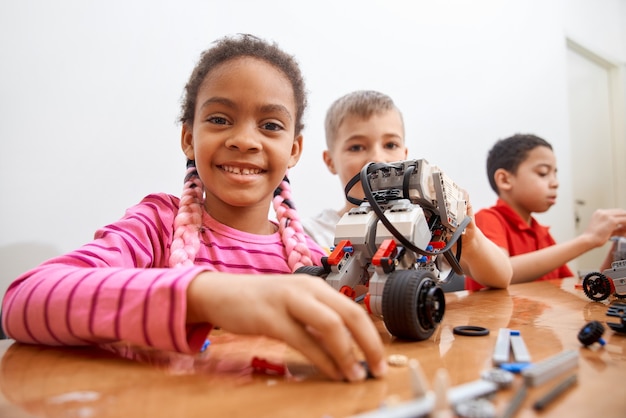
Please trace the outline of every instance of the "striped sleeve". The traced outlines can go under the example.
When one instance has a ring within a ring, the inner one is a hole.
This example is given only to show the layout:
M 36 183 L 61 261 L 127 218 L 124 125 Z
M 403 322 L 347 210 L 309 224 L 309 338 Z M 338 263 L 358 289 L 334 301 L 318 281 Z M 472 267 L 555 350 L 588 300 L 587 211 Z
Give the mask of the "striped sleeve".
M 166 263 L 173 219 L 178 203 L 168 195 L 151 195 L 129 210 L 121 220 L 97 231 L 94 240 L 77 250 L 51 260 L 26 273 L 13 282 L 7 291 L 3 303 L 3 326 L 6 334 L 20 342 L 53 345 L 82 345 L 125 341 L 140 345 L 187 353 L 198 351 L 211 328 L 208 323 L 192 327 L 186 326 L 186 291 L 190 281 L 207 268 L 199 267 L 169 269 Z

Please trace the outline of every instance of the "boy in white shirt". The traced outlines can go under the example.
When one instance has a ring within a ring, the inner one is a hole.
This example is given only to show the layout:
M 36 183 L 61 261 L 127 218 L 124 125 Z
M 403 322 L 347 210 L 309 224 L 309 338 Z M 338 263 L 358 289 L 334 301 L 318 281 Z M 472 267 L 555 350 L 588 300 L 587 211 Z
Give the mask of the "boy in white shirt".
M 364 90 L 352 92 L 339 98 L 330 107 L 325 118 L 325 129 L 327 148 L 323 154 L 324 161 L 331 173 L 338 175 L 344 190 L 347 183 L 369 162 L 391 162 L 407 160 L 408 150 L 405 144 L 405 134 L 402 114 L 390 97 L 377 91 Z M 473 221 L 466 228 L 463 240 L 463 254 L 461 265 L 465 272 L 484 286 L 498 288 L 507 288 L 512 275 L 511 264 L 506 254 L 482 234 Z M 334 244 L 335 226 L 344 214 L 355 206 L 346 199 L 343 208 L 338 210 L 326 209 L 313 218 L 301 220 L 305 231 L 311 237 L 322 247 L 331 248 Z M 356 184 L 350 192 L 350 196 L 363 200 L 364 194 L 360 184 Z M 468 200 L 468 213 L 473 217 L 471 206 Z

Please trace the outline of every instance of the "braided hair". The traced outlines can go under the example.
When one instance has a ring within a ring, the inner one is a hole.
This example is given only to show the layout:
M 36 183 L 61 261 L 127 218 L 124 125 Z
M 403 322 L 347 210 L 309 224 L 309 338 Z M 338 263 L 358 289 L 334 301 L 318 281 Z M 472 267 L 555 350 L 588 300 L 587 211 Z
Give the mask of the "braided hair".
M 297 212 L 291 198 L 291 185 L 286 174 L 282 182 L 274 191 L 273 206 L 279 222 L 279 230 L 282 240 L 285 245 L 288 258 L 288 264 L 293 272 L 300 267 L 313 264 L 308 246 L 306 240 L 303 227 Z
M 187 160 L 187 170 L 184 182 L 184 186 L 179 205 L 179 209 L 174 221 L 174 235 L 170 251 L 169 263 L 170 267 L 189 266 L 194 264 L 194 260 L 200 246 L 199 232 L 202 222 L 203 186 L 193 160 Z
M 307 102 L 304 81 L 295 58 L 281 50 L 275 43 L 269 43 L 251 35 L 244 35 L 221 38 L 213 47 L 203 52 L 186 85 L 181 110 L 180 122 L 192 126 L 194 122 L 194 116 L 199 88 L 209 72 L 219 65 L 230 60 L 242 57 L 251 57 L 265 61 L 282 72 L 290 82 L 293 90 L 296 107 L 295 136 L 299 135 L 304 127 L 302 121 Z M 202 217 L 204 194 L 203 186 L 193 160 L 188 160 L 186 174 L 178 212 L 174 221 L 174 234 L 169 261 L 170 267 L 193 265 L 195 257 L 200 247 L 199 233 L 202 229 Z M 288 266 L 294 271 L 302 266 L 313 264 L 300 219 L 291 200 L 291 186 L 286 175 L 274 193 L 273 204 L 279 225 L 279 231 L 286 250 Z

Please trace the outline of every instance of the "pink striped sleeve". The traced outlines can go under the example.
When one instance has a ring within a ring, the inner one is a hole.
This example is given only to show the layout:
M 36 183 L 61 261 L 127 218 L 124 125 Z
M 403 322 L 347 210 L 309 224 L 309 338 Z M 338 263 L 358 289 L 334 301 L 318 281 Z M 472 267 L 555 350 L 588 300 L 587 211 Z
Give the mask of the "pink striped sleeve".
M 157 348 L 182 352 L 193 352 L 199 349 L 197 338 L 187 334 L 186 318 L 186 290 L 190 281 L 201 272 L 204 268 L 156 269 L 85 268 L 65 265 L 48 264 L 39 267 L 19 279 L 10 286 L 3 302 L 3 327 L 8 336 L 22 342 L 55 345 L 80 345 L 124 341 Z M 210 330 L 210 325 L 195 329 L 205 337 Z M 195 341 L 191 346 L 188 341 Z
M 209 323 L 189 328 L 186 324 L 186 292 L 189 282 L 207 268 L 199 267 L 168 269 L 164 263 L 167 254 L 175 203 L 165 195 L 148 196 L 137 206 L 129 210 L 123 219 L 98 231 L 94 241 L 77 250 L 49 261 L 21 276 L 10 285 L 3 301 L 3 327 L 8 336 L 22 342 L 55 345 L 71 345 L 94 344 L 121 341 L 163 349 L 184 352 L 196 352 L 210 329 Z

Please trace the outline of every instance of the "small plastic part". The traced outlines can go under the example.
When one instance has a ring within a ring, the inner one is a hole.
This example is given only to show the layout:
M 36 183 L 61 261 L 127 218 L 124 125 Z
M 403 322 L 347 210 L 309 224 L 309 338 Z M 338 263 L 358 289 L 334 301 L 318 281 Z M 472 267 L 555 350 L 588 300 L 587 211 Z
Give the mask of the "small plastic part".
M 351 242 L 348 240 L 341 240 L 335 247 L 332 252 L 328 257 L 328 263 L 331 265 L 337 265 L 344 257 L 345 253 L 350 252 L 347 247 L 351 247 Z
M 433 392 L 429 392 L 423 397 L 407 402 L 392 405 L 352 416 L 351 418 L 387 418 L 394 417 L 398 418 L 421 417 L 429 416 L 429 415 L 433 410 L 435 403 L 435 396 Z
M 522 384 L 519 388 L 503 413 L 502 418 L 513 418 L 521 406 L 525 399 L 527 394 L 527 389 L 526 385 Z
M 605 330 L 604 326 L 598 321 L 594 320 L 589 322 L 579 331 L 578 336 L 578 340 L 585 346 L 589 346 L 597 342 L 603 346 L 607 343 L 602 337 Z
M 613 331 L 621 333 L 626 333 L 626 315 L 622 315 L 621 318 L 620 323 L 611 322 L 607 322 L 607 324 Z
M 388 239 L 383 241 L 376 252 L 372 258 L 372 264 L 376 266 L 381 266 L 381 261 L 382 259 L 391 257 L 396 250 L 397 246 L 394 240 Z
M 409 362 L 409 366 L 410 380 L 412 392 L 414 398 L 420 398 L 424 396 L 428 393 L 428 383 L 423 371 L 419 363 L 416 359 L 411 359 Z
M 436 371 L 434 380 L 433 385 L 433 390 L 435 397 L 435 402 L 433 410 L 433 413 L 445 413 L 445 411 L 449 411 L 451 403 L 450 400 L 450 389 L 449 391 L 450 384 L 450 380 L 449 375 L 447 369 L 441 368 Z
M 452 405 L 471 399 L 489 396 L 495 393 L 498 389 L 498 385 L 493 382 L 481 379 L 480 379 L 452 387 L 448 390 L 447 395 L 449 403 Z
M 536 363 L 532 364 L 528 367 L 521 371 L 526 385 L 531 387 L 539 385 L 556 376 L 572 369 L 578 366 L 578 361 L 579 355 L 578 350 L 569 349 Z
M 457 326 L 453 328 L 453 333 L 458 335 L 465 336 L 485 336 L 489 334 L 489 330 L 487 328 L 479 326 L 466 325 L 464 326 Z
M 252 367 L 256 373 L 268 374 L 277 375 L 286 375 L 286 367 L 281 364 L 272 363 L 264 359 L 257 357 L 253 357 L 251 364 Z
M 500 328 L 499 331 L 492 359 L 493 363 L 497 365 L 508 362 L 510 354 L 510 329 L 506 328 Z
M 530 362 L 531 358 L 527 348 L 524 341 L 521 336 L 520 332 L 516 330 L 511 330 L 510 341 L 515 361 L 519 363 Z
M 505 388 L 510 387 L 514 379 L 514 375 L 512 372 L 499 368 L 493 368 L 485 371 L 481 374 L 481 378 L 483 379 L 497 384 L 499 388 Z
M 392 366 L 401 367 L 406 366 L 409 364 L 409 360 L 407 356 L 400 354 L 390 354 L 387 359 L 387 363 Z
M 563 393 L 571 387 L 577 383 L 577 375 L 572 375 L 567 378 L 559 383 L 551 389 L 543 396 L 539 399 L 532 405 L 535 410 L 543 410 L 547 406 L 554 400 Z
M 506 362 L 508 363 L 503 363 L 499 364 L 499 367 L 504 370 L 513 373 L 520 373 L 531 365 L 531 363 L 526 362 L 522 363 L 512 362 Z
M 496 416 L 496 410 L 494 404 L 490 401 L 483 398 L 473 399 L 461 402 L 454 406 L 455 414 L 460 418 L 492 418 Z
M 621 317 L 626 314 L 626 303 L 619 302 L 615 302 L 609 306 L 606 313 L 607 316 Z

